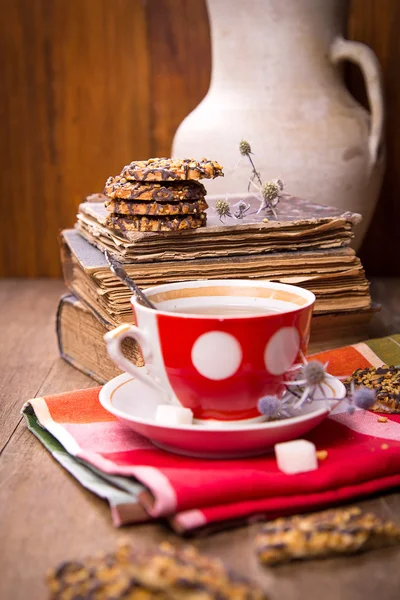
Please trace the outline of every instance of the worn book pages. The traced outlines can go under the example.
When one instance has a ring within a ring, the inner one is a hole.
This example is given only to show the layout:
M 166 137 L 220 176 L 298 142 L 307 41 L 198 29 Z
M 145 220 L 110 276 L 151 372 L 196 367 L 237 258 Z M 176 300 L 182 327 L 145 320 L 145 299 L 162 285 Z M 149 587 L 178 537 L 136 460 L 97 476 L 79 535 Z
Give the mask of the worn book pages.
M 340 248 L 336 250 L 325 250 L 289 253 L 283 253 L 207 259 L 186 260 L 157 263 L 138 263 L 126 265 L 127 272 L 140 286 L 145 287 L 169 282 L 205 279 L 219 279 L 240 278 L 263 279 L 299 285 L 316 293 L 315 313 L 344 311 L 370 308 L 371 302 L 368 284 L 360 261 L 351 248 Z M 131 322 L 133 318 L 129 301 L 131 294 L 124 284 L 112 274 L 102 253 L 91 245 L 74 230 L 65 230 L 61 236 L 62 261 L 66 283 L 74 293 L 88 304 L 106 321 L 109 317 L 116 323 Z
M 106 332 L 113 328 L 115 324 L 110 321 L 106 323 L 100 320 L 98 316 L 82 302 L 72 295 L 65 295 L 60 300 L 57 316 L 57 333 L 60 355 L 70 364 L 102 384 L 122 373 L 112 360 L 108 357 L 103 337 Z M 361 341 L 368 337 L 368 325 L 372 314 L 370 310 L 336 314 L 313 315 L 309 348 L 309 354 Z M 129 359 L 139 366 L 143 366 L 143 359 L 137 346 L 133 340 L 125 340 L 124 352 Z
M 69 294 L 61 297 L 57 312 L 56 327 L 58 343 L 60 354 L 65 360 L 97 381 L 102 384 L 122 373 L 122 372 L 108 356 L 103 336 L 115 326 L 111 321 L 106 322 L 100 319 L 80 301 L 73 295 Z M 139 347 L 133 340 L 129 339 L 124 341 L 124 352 L 127 358 L 139 366 L 143 366 L 143 359 Z
M 295 197 L 283 198 L 277 208 L 278 222 L 271 217 L 267 221 L 265 213 L 256 215 L 260 200 L 252 194 L 237 197 L 232 194 L 231 201 L 233 213 L 238 200 L 244 198 L 251 208 L 243 219 L 228 218 L 221 222 L 214 208 L 217 197 L 209 196 L 207 200 L 210 206 L 207 212 L 207 225 L 198 229 L 176 232 L 145 233 L 128 231 L 122 232 L 105 226 L 107 211 L 102 202 L 86 202 L 80 205 L 77 220 L 77 228 L 86 239 L 101 250 L 107 248 L 118 253 L 120 260 L 124 262 L 138 262 L 182 260 L 213 257 L 256 254 L 268 252 L 337 248 L 349 245 L 353 236 L 353 228 L 361 219 L 360 215 L 317 204 Z

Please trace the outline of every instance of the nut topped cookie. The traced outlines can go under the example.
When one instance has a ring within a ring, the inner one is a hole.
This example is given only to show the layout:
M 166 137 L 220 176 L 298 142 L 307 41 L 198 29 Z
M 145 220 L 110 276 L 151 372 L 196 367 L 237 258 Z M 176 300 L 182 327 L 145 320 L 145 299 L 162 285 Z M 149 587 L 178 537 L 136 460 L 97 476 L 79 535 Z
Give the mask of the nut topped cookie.
M 371 410 L 377 412 L 400 413 L 400 368 L 393 366 L 384 365 L 379 367 L 360 368 L 353 372 L 352 376 L 344 382 L 347 388 L 353 382 L 355 386 L 362 386 L 376 390 L 376 401 Z
M 142 182 L 127 180 L 125 177 L 117 176 L 115 177 L 109 177 L 105 185 L 104 193 L 111 199 L 140 200 L 151 200 L 159 202 L 188 201 L 202 199 L 206 194 L 206 190 L 202 184 L 196 181 L 177 182 L 166 182 L 162 183 L 154 182 Z
M 165 181 L 188 180 L 211 179 L 223 175 L 222 167 L 218 162 L 205 159 L 199 161 L 194 159 L 154 158 L 143 161 L 134 161 L 124 167 L 121 173 L 121 177 L 131 180 L 138 181 Z
M 104 203 L 108 211 L 120 215 L 136 215 L 159 216 L 184 215 L 191 214 L 197 215 L 203 212 L 208 208 L 208 204 L 203 200 L 199 200 L 191 202 L 176 202 L 172 204 L 164 202 L 132 202 L 120 200 L 109 200 Z
M 132 231 L 143 232 L 166 232 L 196 229 L 205 225 L 208 205 L 205 200 L 206 188 L 196 180 L 203 178 L 212 178 L 223 175 L 222 168 L 216 161 L 206 160 L 159 158 L 154 158 L 144 161 L 134 161 L 125 167 L 119 176 L 108 178 L 104 190 L 106 195 L 105 206 L 110 213 L 105 222 L 105 226 L 125 234 Z
M 371 513 L 364 513 L 357 507 L 323 511 L 319 513 L 282 518 L 266 523 L 256 537 L 256 552 L 261 563 L 268 565 L 274 565 L 294 560 L 328 557 L 343 554 L 349 554 L 359 552 L 374 548 L 379 548 L 400 543 L 400 528 L 390 521 L 384 521 Z
M 140 215 L 125 216 L 112 213 L 105 219 L 105 225 L 119 231 L 123 234 L 128 231 L 153 232 L 167 232 L 194 229 L 201 227 L 206 223 L 206 214 L 202 213 L 195 215 L 183 215 L 159 217 L 140 216 Z
M 228 571 L 218 559 L 212 559 L 199 554 L 195 548 L 178 549 L 166 542 L 152 552 L 133 551 L 129 546 L 122 546 L 114 553 L 82 562 L 74 562 L 64 563 L 54 570 L 50 572 L 47 579 L 51 594 L 51 600 L 71 600 L 75 598 L 82 600 L 118 600 L 123 598 L 127 600 L 223 600 L 267 600 L 261 588 L 242 577 Z

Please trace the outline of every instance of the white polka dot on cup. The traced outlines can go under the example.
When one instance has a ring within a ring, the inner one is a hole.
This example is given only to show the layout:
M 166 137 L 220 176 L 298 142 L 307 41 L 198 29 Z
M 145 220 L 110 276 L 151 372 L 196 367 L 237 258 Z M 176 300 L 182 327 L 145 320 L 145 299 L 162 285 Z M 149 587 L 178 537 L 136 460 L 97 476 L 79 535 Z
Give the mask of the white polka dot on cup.
M 264 360 L 265 366 L 268 372 L 274 375 L 281 375 L 284 373 L 293 365 L 299 351 L 300 345 L 300 335 L 297 329 L 293 327 L 285 327 L 280 329 L 271 337 L 266 346 L 264 354 Z
M 232 335 L 221 331 L 211 331 L 200 336 L 193 345 L 191 353 L 191 357 L 193 365 L 200 374 L 208 379 L 217 381 L 227 379 L 236 373 L 241 363 L 243 354 L 241 346 L 237 339 Z

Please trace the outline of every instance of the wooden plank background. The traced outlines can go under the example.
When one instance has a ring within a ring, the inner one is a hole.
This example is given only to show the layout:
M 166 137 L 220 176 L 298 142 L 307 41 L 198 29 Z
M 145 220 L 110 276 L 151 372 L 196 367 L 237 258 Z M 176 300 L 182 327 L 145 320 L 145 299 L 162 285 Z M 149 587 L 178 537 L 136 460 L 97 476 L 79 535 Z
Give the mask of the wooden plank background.
M 86 195 L 102 189 L 107 176 L 118 173 L 126 161 L 157 155 L 168 155 L 174 131 L 184 116 L 190 112 L 204 96 L 209 84 L 211 58 L 207 11 L 202 0 L 0 0 L 0 110 L 1 124 L 0 147 L 2 217 L 0 221 L 0 276 L 60 276 L 57 237 L 58 230 L 73 225 L 77 206 Z M 368 271 L 373 274 L 400 275 L 400 263 L 394 259 L 400 251 L 398 224 L 400 217 L 400 121 L 400 1 L 394 0 L 352 0 L 349 22 L 349 37 L 367 43 L 376 51 L 383 67 L 388 111 L 388 167 L 381 199 L 361 254 Z M 358 71 L 350 69 L 349 86 L 358 99 L 365 102 L 363 85 Z

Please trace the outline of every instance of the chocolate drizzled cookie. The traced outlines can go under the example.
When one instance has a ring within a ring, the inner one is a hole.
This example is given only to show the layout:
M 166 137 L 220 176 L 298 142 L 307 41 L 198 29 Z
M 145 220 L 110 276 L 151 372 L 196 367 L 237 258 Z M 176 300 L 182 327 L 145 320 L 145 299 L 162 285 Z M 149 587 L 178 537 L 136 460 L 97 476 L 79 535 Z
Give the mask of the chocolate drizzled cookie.
M 201 200 L 190 202 L 177 202 L 173 203 L 159 202 L 133 202 L 118 200 L 106 200 L 105 205 L 108 211 L 120 215 L 136 215 L 159 216 L 187 215 L 189 214 L 198 215 L 206 210 L 209 207 L 205 200 Z
M 111 199 L 139 200 L 163 202 L 188 201 L 203 199 L 206 193 L 205 187 L 200 183 L 196 181 L 180 181 L 159 183 L 157 182 L 143 182 L 127 180 L 125 177 L 117 176 L 115 177 L 109 177 L 106 183 L 104 193 Z
M 352 376 L 345 381 L 345 385 L 349 388 L 352 381 L 356 387 L 362 386 L 376 390 L 376 401 L 371 410 L 377 412 L 400 413 L 400 368 L 393 366 L 384 365 L 380 367 L 371 367 L 357 370 L 353 372 Z
M 206 223 L 206 213 L 201 213 L 197 215 L 193 215 L 164 217 L 152 217 L 135 215 L 129 216 L 124 216 L 117 214 L 111 214 L 106 218 L 105 225 L 120 231 L 123 233 L 127 231 L 156 232 L 163 232 L 185 230 L 198 228 L 202 226 Z
M 153 158 L 143 161 L 133 161 L 122 169 L 121 176 L 129 180 L 140 181 L 165 181 L 209 179 L 218 177 L 223 175 L 222 167 L 218 162 L 205 159 L 199 161 L 194 159 Z
M 298 559 L 306 559 L 328 557 L 343 554 L 350 554 L 400 543 L 400 528 L 390 521 L 385 521 L 370 513 L 363 513 L 359 507 L 352 507 L 299 516 L 278 519 L 264 525 L 257 536 L 255 541 L 257 557 L 264 565 L 274 565 Z
M 82 562 L 65 562 L 49 574 L 47 579 L 51 594 L 50 600 L 69 600 L 76 598 L 83 600 L 118 600 L 123 598 L 127 600 L 222 600 L 266 600 L 265 594 L 259 587 L 242 577 L 228 571 L 220 561 L 203 556 L 193 548 L 178 549 L 165 542 L 155 552 L 135 552 L 128 546 L 123 546 L 114 553 Z
M 223 175 L 222 168 L 216 161 L 207 160 L 154 158 L 146 161 L 135 161 L 124 167 L 120 175 L 108 178 L 104 189 L 107 199 L 105 205 L 110 214 L 106 220 L 106 226 L 120 232 L 122 236 L 128 231 L 147 232 L 167 232 L 194 229 L 206 225 L 206 211 L 208 205 L 205 199 L 206 189 L 197 180 L 203 178 L 213 178 Z

